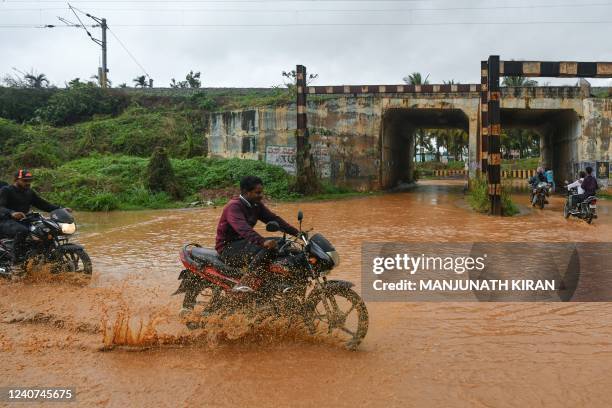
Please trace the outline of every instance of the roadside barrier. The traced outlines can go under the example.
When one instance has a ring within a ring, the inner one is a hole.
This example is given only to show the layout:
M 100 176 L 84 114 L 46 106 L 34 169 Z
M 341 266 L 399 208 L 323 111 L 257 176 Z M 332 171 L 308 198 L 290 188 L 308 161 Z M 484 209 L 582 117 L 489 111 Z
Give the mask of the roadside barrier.
M 502 178 L 511 179 L 526 179 L 532 177 L 536 174 L 536 169 L 530 170 L 510 170 L 502 171 Z M 437 177 L 463 176 L 465 176 L 467 172 L 464 170 L 434 170 L 433 175 Z

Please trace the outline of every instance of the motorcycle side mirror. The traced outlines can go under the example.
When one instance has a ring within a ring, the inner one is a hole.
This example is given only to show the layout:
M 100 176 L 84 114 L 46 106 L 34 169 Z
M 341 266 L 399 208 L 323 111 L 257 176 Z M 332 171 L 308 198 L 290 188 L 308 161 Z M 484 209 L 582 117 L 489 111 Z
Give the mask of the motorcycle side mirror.
M 300 209 L 298 212 L 297 218 L 300 223 L 303 219 L 303 213 Z
M 280 231 L 280 225 L 275 221 L 271 221 L 266 224 L 266 231 L 271 232 L 275 232 Z

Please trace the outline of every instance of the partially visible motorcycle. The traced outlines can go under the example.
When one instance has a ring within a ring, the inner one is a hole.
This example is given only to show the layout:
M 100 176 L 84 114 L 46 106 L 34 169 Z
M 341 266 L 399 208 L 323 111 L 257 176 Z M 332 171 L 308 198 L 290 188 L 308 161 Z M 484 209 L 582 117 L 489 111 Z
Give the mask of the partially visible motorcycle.
M 563 214 L 566 219 L 571 216 L 585 220 L 589 224 L 591 224 L 593 220 L 597 218 L 597 196 L 590 196 L 583 201 L 578 203 L 576 207 L 572 207 L 573 197 L 579 194 L 576 187 L 567 190 L 567 198 L 564 205 Z
M 367 333 L 369 320 L 366 305 L 359 295 L 352 289 L 353 283 L 341 280 L 328 280 L 327 276 L 339 263 L 339 255 L 329 241 L 319 233 L 309 237 L 307 232 L 301 230 L 303 214 L 299 211 L 300 232 L 297 238 L 289 238 L 284 234 L 282 238 L 278 238 L 278 256 L 269 266 L 267 276 L 260 282 L 261 286 L 252 293 L 236 293 L 232 289 L 243 274 L 242 270 L 225 265 L 218 256 L 214 249 L 203 248 L 196 244 L 185 245 L 180 252 L 180 259 L 185 268 L 179 273 L 180 287 L 174 294 L 185 293 L 182 310 L 193 310 L 197 304 L 203 307 L 199 322 L 187 321 L 187 327 L 194 330 L 205 324 L 205 317 L 215 314 L 226 315 L 241 311 L 254 314 L 260 320 L 267 318 L 284 318 L 301 320 L 312 334 L 323 332 L 340 336 L 348 349 L 356 349 Z M 266 225 L 267 232 L 276 232 L 280 230 L 279 224 L 273 221 Z
M 25 244 L 26 250 L 26 264 L 32 261 L 36 265 L 50 264 L 51 268 L 51 273 L 55 274 L 67 272 L 81 273 L 85 275 L 92 275 L 92 263 L 89 256 L 82 246 L 69 242 L 69 237 L 77 232 L 74 217 L 65 209 L 60 208 L 50 213 L 48 218 L 36 213 L 29 213 L 20 222 L 27 226 L 29 231 Z M 10 278 L 24 271 L 13 268 L 13 240 L 5 237 L 0 237 L 0 277 Z
M 531 184 L 532 188 L 531 203 L 533 207 L 537 206 L 542 210 L 547 202 L 547 198 L 550 194 L 552 186 L 550 183 L 544 182 L 538 182 L 535 186 Z

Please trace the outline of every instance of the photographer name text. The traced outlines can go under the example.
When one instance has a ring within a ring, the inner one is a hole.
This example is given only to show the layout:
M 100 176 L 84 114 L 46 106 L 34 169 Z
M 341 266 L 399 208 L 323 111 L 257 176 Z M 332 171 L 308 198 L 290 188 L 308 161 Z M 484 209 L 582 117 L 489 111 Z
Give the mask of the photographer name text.
M 527 279 L 505 280 L 460 280 L 422 279 L 415 281 L 405 279 L 395 282 L 386 282 L 382 280 L 375 280 L 373 283 L 373 289 L 377 291 L 542 291 L 555 290 L 555 280 L 531 280 Z

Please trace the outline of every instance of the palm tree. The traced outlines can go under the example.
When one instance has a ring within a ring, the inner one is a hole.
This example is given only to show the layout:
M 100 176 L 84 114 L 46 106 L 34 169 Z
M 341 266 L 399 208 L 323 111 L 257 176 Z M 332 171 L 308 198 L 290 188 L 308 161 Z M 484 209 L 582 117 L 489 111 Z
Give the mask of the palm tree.
M 28 87 L 35 88 L 41 88 L 49 84 L 49 80 L 47 79 L 45 74 L 41 73 L 42 74 L 36 74 L 32 72 L 25 75 L 24 78 L 26 81 L 28 85 Z
M 403 80 L 406 84 L 411 85 L 425 85 L 429 84 L 428 77 L 429 79 L 429 74 L 426 76 L 424 80 L 423 79 L 421 73 L 417 72 L 413 72 L 413 73 L 403 78 Z
M 425 162 L 425 149 L 426 145 L 431 151 L 432 147 L 431 142 L 431 138 L 423 129 L 419 129 L 416 131 L 415 144 L 415 156 L 418 154 L 417 145 L 421 147 L 421 162 Z M 403 78 L 404 82 L 409 85 L 425 85 L 429 84 L 428 80 L 429 74 L 423 79 L 422 74 L 418 72 L 414 72 Z
M 139 76 L 133 79 L 134 84 L 135 82 L 135 87 L 139 87 L 143 88 L 147 86 L 146 79 L 145 75 L 141 75 L 143 76 Z

